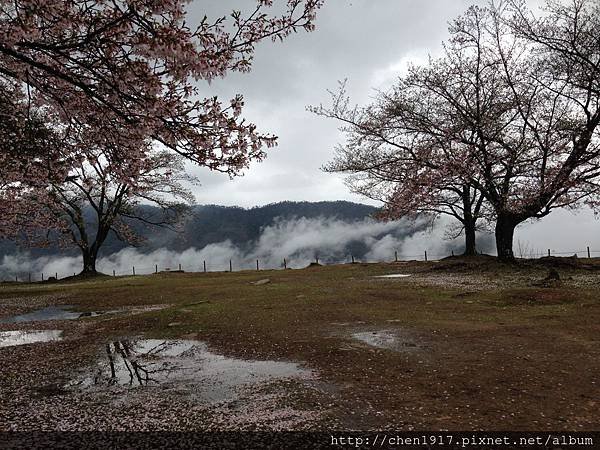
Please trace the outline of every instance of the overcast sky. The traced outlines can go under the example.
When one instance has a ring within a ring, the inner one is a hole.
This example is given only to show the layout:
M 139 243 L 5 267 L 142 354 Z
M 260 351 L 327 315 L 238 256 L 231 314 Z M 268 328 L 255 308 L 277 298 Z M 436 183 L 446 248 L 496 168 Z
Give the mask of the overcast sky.
M 410 61 L 416 62 L 440 51 L 440 44 L 447 36 L 447 22 L 465 10 L 474 0 L 328 0 L 318 16 L 316 30 L 311 33 L 300 32 L 281 43 L 262 42 L 257 49 L 252 72 L 245 74 L 231 74 L 206 88 L 206 95 L 217 94 L 225 99 L 242 92 L 246 103 L 244 116 L 258 125 L 260 131 L 275 133 L 279 138 L 279 146 L 269 151 L 266 161 L 252 165 L 244 176 L 231 180 L 226 176 L 197 168 L 191 169 L 201 180 L 202 186 L 195 190 L 198 202 L 230 205 L 251 206 L 285 200 L 342 200 L 365 201 L 360 197 L 350 194 L 344 185 L 341 176 L 323 173 L 319 168 L 332 158 L 334 146 L 343 140 L 334 121 L 318 117 L 306 111 L 307 106 L 328 102 L 327 89 L 335 89 L 339 80 L 348 79 L 351 97 L 357 103 L 365 104 L 376 90 L 389 87 Z M 253 3 L 249 0 L 205 1 L 195 0 L 190 7 L 192 18 L 207 14 L 211 17 Z
M 200 178 L 203 185 L 194 190 L 199 204 L 237 205 L 248 207 L 286 200 L 311 201 L 344 199 L 359 202 L 368 202 L 363 198 L 349 193 L 341 176 L 322 172 L 319 168 L 332 159 L 335 144 L 343 141 L 336 122 L 312 115 L 305 106 L 328 102 L 327 89 L 335 89 L 339 80 L 347 79 L 352 102 L 365 105 L 377 89 L 387 89 L 406 68 L 407 63 L 424 61 L 430 53 L 433 57 L 441 52 L 441 43 L 448 38 L 447 23 L 473 4 L 485 4 L 487 0 L 328 0 L 318 16 L 316 32 L 292 35 L 282 43 L 263 42 L 257 49 L 252 71 L 247 74 L 231 74 L 204 88 L 206 95 L 221 95 L 225 100 L 241 92 L 246 99 L 245 117 L 258 125 L 259 130 L 279 135 L 279 146 L 269 151 L 266 161 L 253 164 L 244 176 L 231 180 L 226 176 L 195 167 L 190 170 Z M 567 212 L 559 212 L 533 226 L 528 226 L 517 236 L 538 249 L 552 248 L 558 251 L 585 248 L 584 242 L 600 247 L 600 224 L 589 212 L 575 216 Z M 194 0 L 190 7 L 191 19 L 204 16 L 214 17 L 235 9 L 252 6 L 251 0 Z M 577 242 L 565 242 L 561 231 L 576 220 L 578 224 Z M 537 0 L 527 0 L 532 8 L 541 2 Z

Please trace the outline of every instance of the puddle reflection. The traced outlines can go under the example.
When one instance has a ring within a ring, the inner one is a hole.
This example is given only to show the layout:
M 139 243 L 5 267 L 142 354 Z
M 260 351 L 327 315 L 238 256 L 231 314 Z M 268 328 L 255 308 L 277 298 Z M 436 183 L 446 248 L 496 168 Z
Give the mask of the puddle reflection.
M 302 368 L 297 364 L 289 362 L 267 361 L 249 361 L 227 357 L 210 352 L 204 342 L 187 340 L 121 340 L 106 344 L 105 354 L 91 374 L 73 382 L 68 386 L 83 388 L 99 388 L 113 386 L 136 388 L 147 386 L 158 385 L 165 389 L 173 389 L 186 392 L 205 401 L 216 402 L 232 400 L 236 398 L 238 388 L 259 383 L 291 378 L 302 379 L 309 379 L 313 377 L 312 371 Z

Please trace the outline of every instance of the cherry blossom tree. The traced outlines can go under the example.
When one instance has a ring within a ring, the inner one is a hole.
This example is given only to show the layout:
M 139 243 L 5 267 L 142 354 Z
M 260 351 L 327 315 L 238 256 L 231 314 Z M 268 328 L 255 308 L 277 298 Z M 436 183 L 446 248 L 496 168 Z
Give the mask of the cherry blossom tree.
M 600 172 L 600 151 L 598 131 L 600 120 L 599 72 L 600 48 L 597 44 L 597 31 L 600 26 L 597 2 L 585 0 L 551 1 L 546 2 L 545 14 L 539 19 L 527 10 L 524 1 L 492 6 L 486 9 L 473 8 L 452 24 L 449 55 L 432 86 L 439 94 L 439 99 L 462 120 L 463 129 L 458 133 L 453 129 L 447 138 L 464 145 L 468 153 L 462 162 L 464 169 L 461 176 L 474 184 L 484 195 L 496 218 L 495 231 L 498 256 L 505 261 L 515 258 L 512 248 L 515 227 L 527 220 L 545 217 L 555 208 L 576 207 L 597 198 Z M 462 75 L 455 84 L 443 83 L 444 70 Z M 556 49 L 550 43 L 561 41 L 567 46 Z M 458 171 L 461 164 L 452 164 Z
M 68 168 L 83 158 L 90 149 L 103 148 L 116 176 L 126 180 L 137 175 L 146 161 L 148 147 L 145 143 L 148 139 L 203 166 L 235 176 L 252 161 L 264 158 L 264 149 L 276 144 L 275 136 L 259 132 L 254 124 L 246 122 L 242 116 L 243 99 L 241 95 L 227 101 L 213 96 L 203 97 L 207 83 L 232 71 L 250 71 L 255 45 L 262 40 L 281 40 L 297 30 L 313 30 L 316 11 L 324 0 L 280 0 L 282 15 L 269 15 L 274 3 L 270 0 L 257 0 L 247 14 L 234 10 L 230 15 L 211 19 L 206 17 L 194 28 L 187 23 L 186 0 L 129 0 L 122 2 L 107 0 L 0 0 L 0 83 L 9 89 L 4 93 L 11 103 L 25 105 L 25 118 L 32 108 L 40 110 L 51 119 L 55 140 L 66 141 L 74 134 L 79 146 L 59 146 L 61 154 L 57 159 L 33 144 L 25 157 L 44 167 L 58 160 Z M 19 171 L 15 170 L 1 183 L 0 200 L 12 199 L 20 184 Z M 2 162 L 16 168 L 24 158 L 9 149 L 11 142 L 3 141 L 0 149 Z M 37 175 L 38 183 L 52 179 L 56 170 L 40 170 Z M 3 114 L 4 127 L 21 121 L 23 116 Z
M 193 203 L 194 198 L 187 186 L 198 181 L 184 172 L 184 157 L 167 151 L 155 152 L 149 151 L 142 163 L 136 163 L 137 172 L 130 181 L 124 182 L 116 174 L 124 168 L 117 170 L 106 156 L 108 152 L 98 148 L 95 152 L 89 151 L 87 159 L 73 166 L 62 182 L 51 182 L 47 188 L 30 190 L 27 195 L 27 204 L 36 204 L 40 212 L 46 217 L 52 217 L 50 230 L 38 228 L 37 239 L 29 237 L 28 244 L 46 244 L 53 241 L 63 245 L 75 246 L 81 250 L 83 261 L 82 275 L 96 275 L 96 258 L 109 233 L 114 233 L 121 241 L 136 245 L 142 240 L 129 225 L 135 220 L 149 226 L 158 226 L 176 229 Z M 150 205 L 155 208 L 142 207 Z
M 454 239 L 464 232 L 465 240 L 465 255 L 476 255 L 476 233 L 485 214 L 484 196 L 472 184 L 448 170 L 447 156 L 456 150 L 451 142 L 435 130 L 445 118 L 433 111 L 429 102 L 435 100 L 429 92 L 420 85 L 420 71 L 416 68 L 411 68 L 409 76 L 399 81 L 399 85 L 389 92 L 379 94 L 374 104 L 365 107 L 351 106 L 346 91 L 346 82 L 341 83 L 339 90 L 332 93 L 331 107 L 320 106 L 308 108 L 316 114 L 338 120 L 343 124 L 341 130 L 346 134 L 346 143 L 337 146 L 335 159 L 324 167 L 326 171 L 346 174 L 346 184 L 352 191 L 368 198 L 382 202 L 384 206 L 379 218 L 388 219 L 427 217 L 432 221 L 441 216 L 451 216 L 460 226 L 450 225 L 447 236 Z M 435 120 L 430 114 L 436 114 Z
M 575 208 L 585 203 L 596 204 L 600 177 L 600 146 L 598 127 L 600 120 L 600 49 L 597 39 L 600 22 L 599 5 L 591 0 L 547 1 L 545 14 L 538 18 L 528 11 L 524 2 L 513 0 L 485 8 L 473 7 L 450 24 L 450 37 L 444 48 L 444 55 L 420 67 L 412 67 L 389 92 L 382 94 L 374 104 L 360 111 L 357 121 L 354 108 L 340 118 L 350 124 L 352 134 L 342 158 L 350 169 L 355 158 L 377 166 L 379 171 L 401 173 L 395 179 L 404 195 L 397 199 L 391 189 L 387 198 L 398 203 L 400 211 L 413 210 L 440 199 L 439 194 L 449 186 L 467 186 L 483 198 L 485 216 L 493 218 L 498 256 L 501 260 L 514 260 L 513 239 L 516 226 L 528 220 L 546 217 L 553 209 L 566 207 Z M 360 174 L 372 175 L 368 171 L 360 170 Z

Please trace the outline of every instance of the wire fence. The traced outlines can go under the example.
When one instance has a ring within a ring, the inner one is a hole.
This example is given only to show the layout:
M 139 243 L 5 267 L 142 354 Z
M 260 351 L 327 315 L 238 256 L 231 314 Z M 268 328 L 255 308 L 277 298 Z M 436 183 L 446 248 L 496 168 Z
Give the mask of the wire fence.
M 184 264 L 176 262 L 169 264 L 165 263 L 141 266 L 132 265 L 131 269 L 123 270 L 123 266 L 105 273 L 115 277 L 184 272 L 192 273 L 225 272 L 276 270 L 295 269 L 304 268 L 310 264 L 319 265 L 333 265 L 353 263 L 380 263 L 418 261 L 436 261 L 449 256 L 456 256 L 454 251 L 444 254 L 433 254 L 426 251 L 418 255 L 406 255 L 394 250 L 389 259 L 376 260 L 356 257 L 350 253 L 346 258 L 332 258 L 322 257 L 317 254 L 311 262 L 305 259 L 297 260 L 282 257 L 280 263 L 275 264 L 269 259 L 270 263 L 260 259 L 252 260 L 236 261 L 232 259 L 215 263 L 205 260 Z M 37 272 L 30 271 L 28 272 L 18 271 L 11 274 L 4 274 L 3 282 L 27 283 L 42 282 L 50 282 L 77 276 L 77 272 L 69 273 L 61 273 L 57 271 Z M 557 252 L 550 249 L 544 252 L 537 251 L 515 252 L 515 257 L 519 259 L 537 259 L 543 257 L 566 257 L 589 258 L 600 257 L 600 250 L 593 250 L 588 247 L 583 250 Z

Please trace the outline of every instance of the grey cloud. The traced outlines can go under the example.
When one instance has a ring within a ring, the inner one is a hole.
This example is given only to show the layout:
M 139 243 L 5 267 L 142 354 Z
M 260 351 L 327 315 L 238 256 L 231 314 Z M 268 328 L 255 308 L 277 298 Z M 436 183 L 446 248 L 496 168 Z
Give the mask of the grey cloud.
M 194 169 L 205 185 L 196 191 L 202 203 L 210 195 L 210 203 L 249 206 L 288 199 L 319 200 L 344 199 L 359 201 L 365 200 L 348 192 L 337 175 L 325 174 L 318 169 L 332 157 L 334 145 L 342 140 L 335 123 L 316 117 L 305 111 L 305 106 L 328 101 L 327 89 L 335 88 L 338 80 L 348 78 L 351 95 L 356 102 L 365 103 L 373 93 L 373 88 L 382 88 L 390 84 L 408 61 L 438 51 L 447 34 L 447 22 L 462 12 L 473 2 L 440 0 L 329 0 L 318 15 L 316 32 L 308 33 L 299 32 L 281 43 L 262 42 L 257 49 L 252 72 L 245 74 L 231 74 L 202 88 L 207 95 L 219 94 L 227 99 L 240 92 L 246 97 L 245 117 L 258 125 L 261 131 L 274 133 L 279 136 L 279 147 L 270 151 L 266 161 L 246 171 L 245 177 L 231 181 L 225 176 L 208 176 L 205 169 Z M 193 17 L 201 17 L 206 13 L 212 17 L 252 3 L 230 0 L 219 2 L 194 2 L 189 6 Z M 306 186 L 294 181 L 295 189 L 281 189 L 278 179 L 307 180 Z M 247 191 L 249 182 L 263 187 L 257 191 Z

